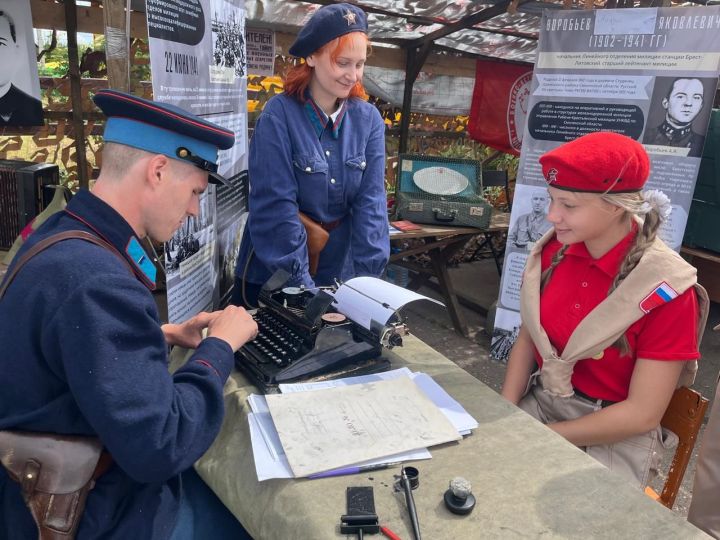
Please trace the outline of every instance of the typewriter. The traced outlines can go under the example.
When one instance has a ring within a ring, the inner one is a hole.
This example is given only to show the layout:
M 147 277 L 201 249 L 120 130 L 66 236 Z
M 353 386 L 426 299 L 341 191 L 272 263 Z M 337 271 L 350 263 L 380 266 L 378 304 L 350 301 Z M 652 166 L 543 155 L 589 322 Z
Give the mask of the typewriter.
M 402 336 L 408 331 L 397 315 L 387 324 L 372 323 L 368 329 L 337 310 L 335 295 L 324 290 L 309 291 L 302 288 L 285 286 L 288 274 L 279 270 L 263 287 L 259 296 L 259 307 L 253 316 L 258 325 L 259 333 L 253 341 L 247 343 L 235 353 L 235 365 L 264 393 L 276 393 L 281 383 L 328 379 L 379 372 L 389 369 L 390 361 L 382 355 L 383 345 L 389 348 L 402 344 Z

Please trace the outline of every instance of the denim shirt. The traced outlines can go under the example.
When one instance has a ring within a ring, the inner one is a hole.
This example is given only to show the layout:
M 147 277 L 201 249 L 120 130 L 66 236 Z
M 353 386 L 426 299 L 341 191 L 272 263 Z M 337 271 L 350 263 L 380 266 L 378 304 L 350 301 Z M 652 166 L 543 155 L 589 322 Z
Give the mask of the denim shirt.
M 375 107 L 359 99 L 348 99 L 332 125 L 323 126 L 327 119 L 310 98 L 305 104 L 283 93 L 269 100 L 257 122 L 250 145 L 249 164 L 250 187 L 248 220 L 239 254 L 236 275 L 252 284 L 262 284 L 280 267 L 291 274 L 290 285 L 331 285 L 335 278 L 342 280 L 357 276 L 380 276 L 389 257 L 388 224 L 384 183 L 385 154 L 384 123 Z M 339 225 L 330 232 L 330 239 L 321 253 L 318 271 L 314 279 L 309 276 L 305 231 L 298 217 L 299 210 L 320 223 L 331 223 L 339 220 Z

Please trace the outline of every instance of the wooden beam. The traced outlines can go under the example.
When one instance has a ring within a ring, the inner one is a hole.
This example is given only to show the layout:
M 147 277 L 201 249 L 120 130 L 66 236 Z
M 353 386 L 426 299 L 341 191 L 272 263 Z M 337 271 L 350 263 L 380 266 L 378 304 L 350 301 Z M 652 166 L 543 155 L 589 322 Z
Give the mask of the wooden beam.
M 127 24 L 125 8 L 126 0 L 104 0 L 102 9 L 104 20 L 104 33 L 106 37 L 105 44 L 107 72 L 109 87 L 127 92 L 130 91 L 130 78 L 129 74 L 130 64 L 130 54 L 127 33 Z
M 64 8 L 65 14 L 65 27 L 67 32 L 69 75 L 71 86 L 71 98 L 76 156 L 79 187 L 88 189 L 88 172 L 86 154 L 84 126 L 82 113 L 81 78 L 80 74 L 77 41 L 77 9 L 75 0 L 65 0 Z
M 406 153 L 408 143 L 413 87 L 422 67 L 425 63 L 433 43 L 426 43 L 419 47 L 411 47 L 406 50 L 406 61 L 404 90 L 401 117 L 399 148 L 399 153 Z
M 65 31 L 65 10 L 63 4 L 40 0 L 31 0 L 31 7 L 34 27 L 41 29 L 55 29 Z M 103 35 L 104 31 L 103 8 L 94 7 L 76 7 L 77 32 L 82 32 Z M 131 12 L 131 37 L 147 39 L 147 27 L 145 14 L 140 12 Z

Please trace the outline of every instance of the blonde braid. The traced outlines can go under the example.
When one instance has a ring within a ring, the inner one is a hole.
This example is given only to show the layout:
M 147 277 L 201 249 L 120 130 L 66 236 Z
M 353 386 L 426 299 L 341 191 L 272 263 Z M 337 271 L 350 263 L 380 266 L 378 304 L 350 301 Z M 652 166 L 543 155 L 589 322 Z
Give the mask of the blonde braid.
M 637 265 L 645 251 L 655 240 L 662 221 L 662 217 L 656 208 L 651 208 L 645 215 L 634 241 L 620 266 L 619 271 L 608 291 L 608 296 L 616 289 Z M 633 197 L 633 200 L 624 200 L 624 196 L 606 195 L 605 199 L 633 214 L 637 211 L 637 204 L 645 200 L 641 197 Z M 619 349 L 621 357 L 630 353 L 630 347 L 627 338 L 624 333 L 613 345 Z
M 556 253 L 553 257 L 551 264 L 542 274 L 541 278 L 540 291 L 544 290 L 545 287 L 549 281 L 552 274 L 555 268 L 562 260 L 567 249 L 568 249 L 569 245 L 563 245 Z

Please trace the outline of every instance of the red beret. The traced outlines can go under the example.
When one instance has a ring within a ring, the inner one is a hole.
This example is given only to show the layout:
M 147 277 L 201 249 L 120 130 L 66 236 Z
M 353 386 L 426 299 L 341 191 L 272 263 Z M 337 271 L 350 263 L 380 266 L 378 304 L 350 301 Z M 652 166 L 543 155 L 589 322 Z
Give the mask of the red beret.
M 641 191 L 649 175 L 650 164 L 648 156 L 643 146 L 632 138 L 612 132 L 595 132 L 580 137 L 564 144 L 542 155 L 539 160 L 545 179 L 551 187 L 572 191 L 598 193 L 624 193 Z

